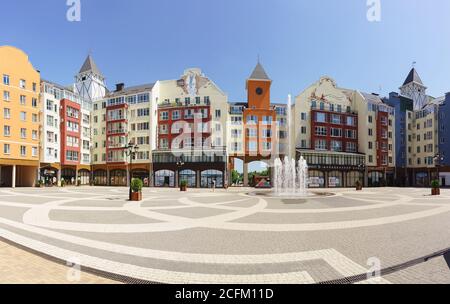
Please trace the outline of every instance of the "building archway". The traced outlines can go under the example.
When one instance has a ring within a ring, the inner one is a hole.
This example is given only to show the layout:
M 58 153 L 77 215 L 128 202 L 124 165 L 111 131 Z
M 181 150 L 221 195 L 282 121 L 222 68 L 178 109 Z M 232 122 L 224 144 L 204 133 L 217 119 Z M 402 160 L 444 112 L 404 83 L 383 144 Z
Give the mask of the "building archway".
M 110 185 L 113 186 L 127 186 L 127 174 L 126 170 L 120 169 L 117 169 L 110 171 Z
M 323 171 L 317 170 L 310 170 L 309 173 L 309 187 L 312 188 L 325 188 L 325 174 Z
M 382 187 L 385 182 L 383 173 L 378 171 L 373 171 L 368 173 L 368 183 L 369 187 Z
M 144 169 L 134 169 L 132 172 L 132 178 L 138 178 L 142 180 L 145 188 L 150 186 L 149 177 L 149 171 Z
M 201 172 L 201 188 L 212 188 L 215 181 L 215 184 L 216 188 L 220 188 L 224 187 L 224 176 L 222 171 L 216 170 L 205 170 Z
M 196 182 L 197 175 L 195 171 L 188 169 L 183 170 L 179 171 L 179 183 L 181 183 L 181 181 L 185 181 L 187 182 L 187 186 L 191 188 L 195 188 L 197 185 L 197 180 Z
M 343 187 L 343 179 L 342 177 L 343 175 L 341 171 L 330 171 L 328 175 L 328 187 L 331 188 L 338 188 Z
M 358 171 L 348 171 L 346 175 L 346 187 L 356 187 L 356 183 L 359 181 L 363 186 L 364 182 L 364 175 L 362 172 Z
M 95 186 L 104 186 L 108 185 L 107 175 L 107 171 L 105 170 L 100 169 L 94 171 L 93 176 L 94 180 L 93 181 Z
M 154 185 L 156 187 L 175 187 L 175 172 L 171 170 L 160 170 L 155 172 Z
M 61 171 L 61 179 L 64 180 L 65 184 L 68 185 L 75 185 L 76 181 L 75 182 L 76 174 L 76 170 L 71 168 L 63 168 Z
M 81 182 L 81 185 L 89 185 L 90 183 L 90 171 L 86 169 L 82 169 L 78 171 L 78 178 Z

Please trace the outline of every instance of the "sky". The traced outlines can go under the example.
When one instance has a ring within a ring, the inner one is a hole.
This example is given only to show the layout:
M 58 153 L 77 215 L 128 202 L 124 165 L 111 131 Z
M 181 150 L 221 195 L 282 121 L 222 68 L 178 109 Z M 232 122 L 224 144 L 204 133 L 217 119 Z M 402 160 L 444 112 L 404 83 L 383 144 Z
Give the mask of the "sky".
M 256 65 L 258 56 L 272 80 L 272 102 L 285 102 L 288 94 L 297 95 L 324 75 L 333 77 L 341 87 L 385 95 L 399 88 L 414 63 L 431 96 L 441 96 L 450 90 L 449 74 L 450 70 L 450 0 L 380 0 L 381 8 L 380 22 L 369 22 L 367 18 L 367 0 L 129 0 L 81 0 L 81 22 L 69 22 L 66 17 L 68 7 L 65 0 L 15 0 L 2 3 L 2 17 L 0 21 L 0 45 L 12 45 L 23 49 L 43 78 L 65 85 L 72 83 L 87 54 L 91 53 L 107 80 L 108 87 L 113 88 L 116 83 L 122 82 L 131 85 L 153 82 L 160 79 L 177 79 L 188 67 L 200 67 L 229 97 L 229 101 L 246 101 L 245 81 Z

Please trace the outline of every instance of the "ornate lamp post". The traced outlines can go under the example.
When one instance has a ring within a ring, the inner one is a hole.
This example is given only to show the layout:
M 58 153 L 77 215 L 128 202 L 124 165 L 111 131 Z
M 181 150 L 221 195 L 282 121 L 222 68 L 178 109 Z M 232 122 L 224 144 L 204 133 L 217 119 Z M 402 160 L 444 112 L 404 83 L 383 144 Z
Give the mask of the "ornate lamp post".
M 181 155 L 176 163 L 176 165 L 178 169 L 176 175 L 177 173 L 178 179 L 177 177 L 178 183 L 179 184 L 174 187 L 178 187 L 180 183 L 179 178 L 179 172 L 185 164 L 183 160 L 183 158 Z
M 129 174 L 129 200 L 131 200 L 132 192 L 132 165 L 133 159 L 139 149 L 139 147 L 138 146 L 133 144 L 130 142 L 126 147 L 127 151 L 126 152 L 126 156 L 129 157 L 130 157 Z
M 440 168 L 441 164 L 444 160 L 444 156 L 440 153 L 437 153 L 434 157 L 434 162 L 436 167 L 437 179 L 439 182 L 440 185 Z

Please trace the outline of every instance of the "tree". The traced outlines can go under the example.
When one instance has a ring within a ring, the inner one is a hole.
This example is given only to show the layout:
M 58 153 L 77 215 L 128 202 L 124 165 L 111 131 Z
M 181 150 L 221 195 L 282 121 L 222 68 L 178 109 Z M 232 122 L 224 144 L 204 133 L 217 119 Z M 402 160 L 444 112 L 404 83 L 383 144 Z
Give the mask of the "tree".
M 232 170 L 232 183 L 234 184 L 238 184 L 242 179 L 242 177 L 240 173 L 236 170 Z

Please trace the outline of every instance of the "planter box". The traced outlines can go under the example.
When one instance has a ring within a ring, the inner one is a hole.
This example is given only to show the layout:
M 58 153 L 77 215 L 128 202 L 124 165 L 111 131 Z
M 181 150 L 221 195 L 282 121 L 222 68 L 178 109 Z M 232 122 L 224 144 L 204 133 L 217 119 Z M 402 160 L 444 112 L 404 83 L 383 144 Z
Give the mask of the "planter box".
M 440 188 L 432 188 L 432 195 L 435 196 L 440 195 Z
M 142 192 L 132 192 L 131 197 L 131 201 L 141 201 L 142 199 Z
M 363 189 L 363 188 L 361 185 L 360 187 L 356 187 L 356 191 L 362 191 Z
M 185 192 L 187 191 L 187 187 L 185 186 L 180 186 L 180 191 Z

